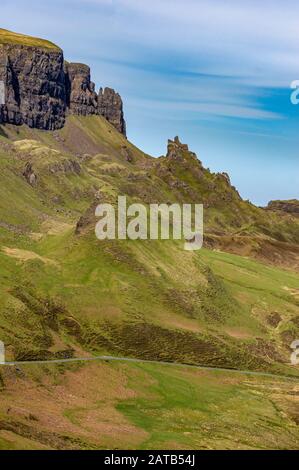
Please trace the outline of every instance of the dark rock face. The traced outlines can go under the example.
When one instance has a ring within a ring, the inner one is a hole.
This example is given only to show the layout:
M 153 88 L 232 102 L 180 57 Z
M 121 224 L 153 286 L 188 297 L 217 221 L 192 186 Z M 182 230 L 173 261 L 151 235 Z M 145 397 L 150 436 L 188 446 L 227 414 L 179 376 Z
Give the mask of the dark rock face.
M 126 127 L 123 110 L 123 104 L 120 95 L 110 88 L 100 89 L 99 96 L 95 91 L 95 85 L 91 80 L 89 66 L 82 64 L 64 62 L 63 53 L 60 49 L 45 49 L 41 47 L 33 47 L 6 44 L 0 46 L 0 79 L 5 85 L 5 105 L 0 105 L 0 123 L 8 123 L 16 125 L 26 124 L 30 127 L 46 130 L 54 130 L 62 128 L 65 122 L 66 113 L 85 116 L 92 115 L 100 115 L 104 117 L 120 132 L 126 136 Z
M 90 69 L 87 65 L 76 63 L 65 64 L 67 100 L 67 106 L 71 114 L 82 115 L 84 116 L 96 114 L 105 117 L 118 131 L 126 136 L 126 126 L 123 109 L 123 103 L 120 95 L 110 88 L 100 89 L 98 96 L 95 90 L 95 85 L 91 80 L 90 73 Z
M 202 163 L 197 159 L 196 153 L 189 151 L 188 145 L 186 144 L 181 143 L 178 136 L 176 136 L 174 140 L 168 139 L 167 153 L 166 157 L 170 159 L 171 160 L 179 162 L 184 162 L 187 160 L 193 160 L 200 164 Z
M 110 88 L 105 88 L 103 91 L 102 87 L 99 92 L 98 99 L 98 113 L 103 116 L 120 132 L 126 136 L 126 124 L 124 118 L 123 107 L 123 103 L 120 95 Z
M 26 124 L 30 127 L 49 130 L 61 128 L 64 124 L 65 120 L 65 104 L 66 100 L 65 89 L 65 78 L 63 70 L 63 55 L 61 51 L 52 50 L 45 50 L 38 48 L 32 48 L 21 46 L 3 45 L 0 49 L 0 80 L 4 81 L 5 87 L 5 100 L 6 104 L 2 106 L 1 121 L 17 125 Z
M 97 114 L 97 106 L 98 98 L 95 89 L 95 84 L 91 82 L 90 69 L 87 65 L 74 63 L 70 63 L 65 65 L 66 79 L 67 99 L 67 103 L 70 113 L 73 114 L 86 116 L 87 115 Z

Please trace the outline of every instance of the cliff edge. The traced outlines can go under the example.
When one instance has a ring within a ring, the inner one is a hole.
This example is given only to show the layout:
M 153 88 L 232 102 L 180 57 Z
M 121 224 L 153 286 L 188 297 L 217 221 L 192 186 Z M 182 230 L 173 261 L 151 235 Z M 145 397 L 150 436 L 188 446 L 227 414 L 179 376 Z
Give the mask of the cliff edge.
M 54 130 L 63 128 L 67 114 L 82 115 L 99 115 L 104 117 L 120 132 L 126 136 L 126 127 L 121 96 L 110 88 L 100 89 L 98 94 L 95 90 L 95 85 L 91 80 L 90 68 L 86 64 L 68 63 L 64 61 L 63 51 L 56 45 L 48 41 L 19 34 L 0 29 L 0 79 L 5 85 L 5 104 L 0 107 L 0 123 L 7 123 L 17 125 L 25 124 L 32 128 L 47 130 Z

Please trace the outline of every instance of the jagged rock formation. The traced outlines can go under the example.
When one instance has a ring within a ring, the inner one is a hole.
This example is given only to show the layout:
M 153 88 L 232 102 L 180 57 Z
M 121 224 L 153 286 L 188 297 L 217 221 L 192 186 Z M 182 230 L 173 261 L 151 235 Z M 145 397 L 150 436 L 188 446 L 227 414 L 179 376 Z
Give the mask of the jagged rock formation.
M 182 168 L 193 168 L 196 173 L 201 174 L 203 168 L 202 163 L 197 157 L 197 156 L 194 152 L 190 151 L 188 145 L 181 142 L 177 135 L 173 140 L 169 139 L 168 141 L 166 159 L 170 166 L 178 165 Z
M 67 159 L 58 163 L 57 162 L 49 166 L 49 169 L 52 174 L 62 173 L 67 174 L 74 174 L 79 175 L 81 172 L 81 167 L 80 163 L 76 160 L 71 159 Z
M 176 136 L 173 140 L 169 139 L 168 141 L 167 152 L 167 158 L 172 158 L 177 160 L 181 160 L 185 158 L 183 157 L 186 156 L 186 153 L 195 157 L 196 159 L 196 155 L 194 153 L 190 152 L 187 144 L 182 144 L 180 141 L 178 136 Z
M 126 127 L 123 110 L 123 103 L 120 95 L 110 88 L 100 89 L 99 94 L 95 93 L 95 85 L 91 80 L 89 66 L 82 64 L 64 62 L 63 51 L 56 46 L 49 47 L 49 43 L 34 45 L 22 45 L 21 40 L 22 36 L 18 34 L 19 43 L 9 43 L 1 41 L 4 30 L 0 30 L 0 79 L 5 85 L 5 105 L 0 106 L 0 123 L 8 123 L 16 125 L 26 124 L 30 127 L 46 130 L 54 130 L 62 128 L 65 122 L 65 118 L 68 113 L 85 116 L 94 114 L 103 116 L 120 132 L 126 135 Z
M 282 211 L 291 214 L 299 216 L 299 201 L 295 199 L 291 200 L 283 201 L 281 200 L 271 201 L 268 203 L 267 210 L 276 211 Z
M 63 55 L 61 50 L 51 50 L 6 44 L 0 47 L 0 79 L 5 83 L 5 105 L 1 107 L 1 113 L 0 118 L 2 122 L 9 123 L 17 125 L 26 124 L 30 127 L 49 130 L 61 128 L 64 124 L 65 118 L 65 105 L 66 99 L 65 82 L 65 78 L 63 70 Z
M 66 63 L 65 66 L 66 86 L 67 94 L 67 105 L 69 112 L 73 114 L 86 116 L 87 115 L 96 114 L 97 108 L 97 95 L 95 91 L 95 84 L 91 82 L 90 69 L 87 65 L 78 63 Z
M 99 92 L 98 99 L 98 113 L 106 118 L 118 131 L 125 135 L 126 135 L 126 125 L 124 117 L 123 108 L 123 103 L 120 95 L 110 88 L 105 88 L 103 91 L 102 87 Z
M 176 194 L 178 198 L 184 193 L 182 202 L 189 201 L 193 201 L 197 204 L 201 199 L 206 209 L 215 208 L 222 210 L 224 206 L 230 205 L 232 214 L 237 217 L 233 224 L 237 227 L 239 224 L 237 215 L 242 198 L 236 189 L 231 183 L 227 173 L 212 173 L 209 169 L 204 167 L 202 163 L 193 151 L 189 150 L 188 145 L 181 143 L 179 137 L 175 137 L 173 140 L 169 139 L 168 142 L 166 155 L 156 159 L 154 164 L 158 176 L 171 188 L 172 194 Z

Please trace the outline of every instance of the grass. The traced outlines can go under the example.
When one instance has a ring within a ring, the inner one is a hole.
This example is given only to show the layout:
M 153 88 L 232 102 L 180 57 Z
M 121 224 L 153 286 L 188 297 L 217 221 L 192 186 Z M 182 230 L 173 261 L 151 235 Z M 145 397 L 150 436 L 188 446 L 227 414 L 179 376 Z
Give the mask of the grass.
M 148 434 L 148 439 L 142 443 L 142 449 L 162 449 L 170 447 L 189 449 L 214 449 L 287 448 L 296 447 L 298 443 L 298 432 L 289 420 L 288 426 L 290 431 L 288 437 L 284 434 L 286 422 L 271 396 L 275 387 L 274 383 L 270 381 L 245 379 L 243 383 L 228 374 L 207 373 L 198 373 L 148 366 L 139 367 L 139 388 L 136 379 L 129 382 L 130 386 L 139 390 L 139 397 L 122 403 L 118 407 L 135 425 L 144 429 Z M 264 387 L 265 393 L 260 392 Z
M 197 253 L 185 253 L 180 243 L 171 241 L 117 242 L 98 242 L 94 235 L 95 218 L 81 235 L 74 234 L 75 224 L 89 205 L 97 189 L 104 199 L 128 192 L 130 199 L 137 202 L 142 197 L 168 198 L 172 193 L 164 182 L 155 183 L 157 176 L 145 169 L 150 164 L 149 157 L 137 150 L 102 117 L 72 117 L 68 119 L 66 127 L 59 132 L 60 142 L 50 133 L 31 130 L 23 126 L 17 130 L 12 126 L 6 126 L 5 131 L 9 138 L 2 137 L 2 141 L 12 146 L 10 152 L 1 154 L 0 215 L 5 224 L 0 228 L 2 289 L 2 309 L 0 315 L 4 326 L 3 337 L 17 354 L 45 354 L 44 345 L 50 344 L 51 330 L 40 312 L 22 300 L 26 291 L 41 304 L 49 298 L 57 300 L 65 306 L 57 321 L 57 327 L 66 349 L 71 345 L 97 353 L 109 353 L 204 364 L 257 369 L 275 368 L 290 370 L 281 363 L 289 363 L 289 336 L 297 335 L 294 320 L 298 314 L 298 302 L 292 291 L 297 285 L 297 274 L 265 265 L 243 257 L 204 249 Z M 65 169 L 74 157 L 72 149 L 78 144 L 76 139 L 80 140 L 84 156 L 77 159 L 81 167 L 80 174 Z M 21 175 L 28 160 L 38 176 L 38 185 L 32 188 Z M 123 145 L 130 147 L 134 159 L 133 163 L 125 162 L 120 151 Z M 277 312 L 280 319 L 278 327 L 270 326 L 268 317 Z M 76 334 L 64 325 L 75 322 Z M 23 293 L 20 297 L 14 295 L 16 284 Z M 39 333 L 31 336 L 32 323 Z M 11 334 L 14 324 L 18 324 L 18 331 Z M 117 168 L 117 172 L 106 171 L 108 167 Z M 27 324 L 19 319 L 25 316 L 28 320 Z M 215 178 L 209 172 L 208 180 Z
M 82 366 L 65 366 L 60 370 L 55 366 L 23 366 L 22 371 L 26 376 L 26 382 L 13 371 L 9 374 L 2 368 L 5 383 L 8 388 L 1 393 L 0 412 L 0 445 L 2 449 L 53 448 L 141 449 L 296 449 L 299 441 L 296 406 L 297 383 L 285 380 L 261 377 L 239 376 L 230 373 L 201 371 L 157 365 L 141 364 L 111 364 L 99 362 Z
M 6 45 L 7 44 L 19 45 L 31 47 L 39 47 L 45 49 L 51 50 L 60 51 L 61 49 L 53 43 L 49 41 L 42 39 L 29 36 L 17 33 L 4 29 L 0 28 L 0 45 L 2 44 Z
M 102 117 L 70 117 L 63 129 L 54 133 L 7 125 L 3 128 L 0 137 L 0 334 L 7 347 L 7 358 L 29 359 L 61 357 L 65 355 L 106 354 L 298 375 L 298 370 L 290 365 L 290 342 L 298 337 L 298 273 L 290 269 L 296 265 L 296 240 L 298 228 L 295 220 L 276 216 L 241 201 L 233 193 L 231 202 L 222 202 L 232 191 L 222 179 L 204 169 L 199 181 L 193 173 L 194 158 L 186 170 L 166 160 L 153 160 L 131 144 Z M 149 365 L 111 366 L 92 370 L 95 375 L 91 394 L 81 402 L 75 391 L 76 400 L 70 404 L 60 403 L 54 393 L 57 382 L 74 390 L 65 380 L 65 374 L 76 381 L 86 372 L 83 389 L 92 378 L 87 369 L 57 369 L 47 397 L 48 407 L 60 423 L 64 423 L 69 440 L 64 439 L 60 431 L 52 436 L 39 411 L 36 416 L 42 421 L 18 425 L 18 417 L 11 420 L 0 436 L 0 447 L 25 447 L 37 442 L 42 446 L 58 448 L 78 446 L 161 448 L 211 448 L 264 448 L 295 447 L 298 437 L 295 432 L 293 403 L 286 404 L 283 397 L 288 385 L 260 379 L 235 379 L 231 375 L 203 374 Z M 208 237 L 213 234 L 221 240 L 238 238 L 245 245 L 238 255 L 205 248 L 197 252 L 184 252 L 179 241 L 98 241 L 94 234 L 95 220 L 91 206 L 96 193 L 101 201 L 114 201 L 118 194 L 127 194 L 131 202 L 187 201 L 202 197 L 220 197 L 206 212 Z M 240 255 L 248 252 L 258 257 L 257 243 L 274 243 L 273 232 L 290 242 L 291 263 L 284 269 L 273 259 L 254 260 Z M 34 377 L 26 376 L 20 389 L 32 378 L 34 388 L 51 375 L 51 369 L 39 368 Z M 22 175 L 28 161 L 38 177 L 36 186 L 30 186 Z M 110 402 L 101 384 L 106 382 L 113 376 L 109 391 L 114 398 Z M 84 213 L 86 222 L 79 234 L 75 232 L 76 223 Z M 130 149 L 133 161 L 125 161 L 121 151 L 124 145 Z M 96 440 L 88 425 L 90 418 L 101 439 Z M 167 184 L 175 177 L 190 188 Z M 75 160 L 80 166 L 80 171 L 73 171 L 70 162 Z M 36 405 L 20 402 L 20 407 L 30 410 Z M 110 416 L 104 414 L 108 401 Z M 217 180 L 217 190 L 210 189 Z M 265 235 L 265 225 L 272 229 Z M 5 424 L 9 418 L 3 410 Z M 45 430 L 39 436 L 37 429 Z
M 24 247 L 22 253 L 34 253 L 42 259 L 18 260 L 4 252 L 0 254 L 3 278 L 10 291 L 4 291 L 3 304 L 6 330 L 10 330 L 9 323 L 17 323 L 21 328 L 22 322 L 16 319 L 25 315 L 39 325 L 40 335 L 26 334 L 27 348 L 35 350 L 50 333 L 42 315 L 42 305 L 48 297 L 59 300 L 65 307 L 58 320 L 60 334 L 64 335 L 64 318 L 70 316 L 78 320 L 82 331 L 81 345 L 96 353 L 106 352 L 150 359 L 158 359 L 245 368 L 270 368 L 276 361 L 276 352 L 284 354 L 286 363 L 290 354 L 288 348 L 282 349 L 280 334 L 298 314 L 297 300 L 288 289 L 296 288 L 297 274 L 264 266 L 259 263 L 233 255 L 203 250 L 198 254 L 182 252 L 180 247 L 171 242 L 127 243 L 112 243 L 100 244 L 91 234 L 86 238 L 78 238 L 71 230 L 46 237 L 37 242 L 20 237 L 13 244 Z M 280 326 L 272 329 L 267 317 L 274 312 L 280 312 Z M 41 305 L 35 313 L 32 302 L 24 304 L 24 296 L 28 292 L 33 299 L 40 299 Z M 270 350 L 260 351 L 256 342 L 257 337 L 261 339 Z M 21 294 L 16 297 L 15 291 L 11 291 L 12 285 L 18 285 Z M 172 268 L 180 258 L 180 272 Z M 16 345 L 20 342 L 10 336 L 9 341 L 13 341 Z M 13 240 L 6 240 L 6 245 L 11 246 Z M 68 342 L 77 341 L 75 337 L 70 337 Z M 57 264 L 41 261 L 52 260 Z M 11 314 L 6 316 L 9 309 Z

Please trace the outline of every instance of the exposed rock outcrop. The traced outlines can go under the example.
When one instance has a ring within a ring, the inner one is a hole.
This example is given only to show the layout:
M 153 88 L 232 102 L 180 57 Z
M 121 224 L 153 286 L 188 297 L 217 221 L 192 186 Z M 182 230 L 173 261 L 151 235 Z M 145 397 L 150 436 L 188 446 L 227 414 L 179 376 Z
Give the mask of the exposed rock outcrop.
M 105 117 L 118 131 L 126 136 L 126 126 L 123 109 L 123 103 L 120 95 L 110 88 L 100 88 L 98 95 L 95 91 L 95 85 L 91 80 L 90 69 L 87 65 L 76 63 L 65 64 L 66 84 L 67 106 L 71 114 L 82 115 L 84 116 L 96 114 Z
M 97 114 L 98 101 L 98 97 L 95 91 L 95 84 L 91 82 L 90 69 L 87 65 L 76 63 L 70 63 L 65 65 L 67 100 L 67 104 L 70 113 L 83 116 Z
M 56 46 L 48 47 L 27 45 L 18 43 L 2 43 L 0 38 L 0 81 L 4 81 L 5 89 L 5 104 L 0 106 L 0 123 L 8 123 L 16 125 L 26 124 L 30 127 L 46 130 L 55 130 L 64 127 L 66 114 L 86 115 L 102 115 L 120 132 L 126 136 L 126 127 L 123 110 L 123 103 L 120 95 L 110 88 L 100 89 L 98 95 L 95 90 L 95 85 L 91 80 L 89 66 L 82 64 L 64 62 L 63 51 Z
M 168 141 L 167 152 L 167 158 L 180 159 L 184 158 L 184 153 L 189 152 L 189 149 L 187 144 L 182 144 L 180 141 L 178 136 L 176 136 L 173 140 L 169 139 Z
M 96 209 L 100 202 L 100 195 L 98 195 L 92 203 L 87 209 L 84 214 L 80 217 L 76 225 L 75 232 L 76 236 L 81 234 L 92 225 L 95 226 L 97 220 L 95 216 L 95 213 Z
M 31 163 L 27 162 L 24 170 L 23 175 L 26 180 L 31 186 L 35 186 L 37 182 L 37 176 L 34 171 Z
M 98 99 L 98 113 L 103 116 L 120 132 L 126 136 L 126 125 L 124 117 L 123 107 L 123 103 L 120 95 L 110 88 L 105 88 L 103 91 L 102 87 L 99 92 Z
M 125 145 L 124 144 L 121 148 L 121 154 L 127 162 L 131 163 L 133 160 L 133 158 L 131 150 Z
M 294 200 L 290 200 L 282 201 L 283 200 L 270 201 L 266 209 L 269 210 L 276 211 L 280 211 L 299 216 L 299 200 L 293 199 Z
M 167 152 L 166 157 L 164 157 L 168 167 L 169 172 L 176 171 L 176 168 L 179 167 L 183 169 L 189 169 L 193 171 L 199 178 L 202 176 L 202 172 L 203 168 L 202 163 L 194 152 L 190 151 L 188 145 L 180 142 L 179 137 L 175 136 L 174 140 L 169 139 L 167 146 Z
M 65 118 L 66 98 L 65 81 L 65 77 L 63 69 L 63 53 L 59 50 L 48 50 L 40 48 L 35 48 L 18 45 L 19 46 L 6 44 L 0 47 L 0 80 L 4 82 L 5 86 L 5 105 L 1 106 L 1 114 L 0 118 L 2 122 L 9 123 L 17 125 L 26 124 L 30 127 L 48 130 L 58 129 L 64 126 Z
M 196 161 L 196 163 L 201 165 L 201 163 L 197 158 L 196 154 L 194 152 L 190 151 L 189 150 L 188 145 L 186 144 L 181 143 L 178 136 L 177 136 L 173 139 L 175 140 L 168 139 L 167 153 L 166 157 L 171 160 L 174 160 L 178 162 L 184 162 L 187 160 L 191 160 L 189 159 Z
M 61 162 L 57 162 L 49 166 L 49 171 L 53 174 L 61 173 L 68 174 L 75 174 L 79 175 L 81 172 L 81 167 L 78 161 L 76 160 L 68 159 L 70 160 L 65 160 Z

